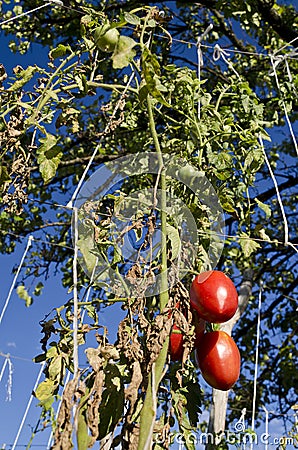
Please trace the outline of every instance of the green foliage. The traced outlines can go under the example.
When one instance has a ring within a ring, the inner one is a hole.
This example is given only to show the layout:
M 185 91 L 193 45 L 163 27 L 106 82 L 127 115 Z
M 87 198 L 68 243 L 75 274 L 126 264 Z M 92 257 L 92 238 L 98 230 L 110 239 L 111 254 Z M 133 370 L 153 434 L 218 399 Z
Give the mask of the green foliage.
M 201 412 L 201 400 L 202 392 L 198 383 L 196 374 L 193 367 L 190 367 L 185 370 L 181 387 L 177 385 L 176 380 L 173 380 L 171 394 L 173 407 L 180 431 L 184 439 L 187 450 L 194 450 L 196 447 L 193 439 L 194 433 L 197 429 Z
M 37 152 L 37 161 L 39 165 L 39 169 L 42 176 L 44 182 L 47 183 L 55 176 L 58 166 L 63 154 L 60 147 L 57 144 L 57 139 L 54 135 L 47 134 L 45 138 L 40 138 L 41 145 Z
M 105 372 L 105 385 L 106 387 L 103 393 L 101 404 L 99 419 L 99 440 L 106 436 L 109 432 L 113 431 L 122 417 L 125 400 L 123 378 L 117 366 L 111 364 L 107 364 Z

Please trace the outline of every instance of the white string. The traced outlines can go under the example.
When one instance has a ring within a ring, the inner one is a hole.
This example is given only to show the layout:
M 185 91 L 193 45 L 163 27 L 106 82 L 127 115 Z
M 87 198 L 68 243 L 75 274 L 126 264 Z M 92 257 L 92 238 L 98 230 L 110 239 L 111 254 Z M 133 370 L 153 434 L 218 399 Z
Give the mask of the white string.
M 90 283 L 87 292 L 85 301 L 88 302 L 89 300 L 90 295 L 92 286 L 92 282 L 93 282 L 97 264 L 98 262 L 98 258 L 97 256 L 96 261 L 90 279 Z M 70 378 L 70 372 L 68 371 L 66 378 L 64 382 L 64 387 L 62 392 L 61 395 L 59 403 L 55 417 L 57 419 L 61 406 L 62 402 L 62 398 L 65 387 L 68 383 Z M 53 437 L 53 430 L 52 430 L 49 437 L 47 445 L 47 450 L 49 450 L 51 446 Z M 83 322 L 85 316 L 86 310 L 85 308 L 84 310 L 81 317 L 81 321 Z
M 297 254 L 298 252 L 298 248 L 296 248 L 295 244 L 292 243 L 288 241 L 287 244 L 289 246 L 294 249 Z
M 263 141 L 261 135 L 259 135 L 259 140 L 261 147 L 262 148 L 265 160 L 267 166 L 271 177 L 274 184 L 277 196 L 278 201 L 281 211 L 283 219 L 284 227 L 284 244 L 287 245 L 289 244 L 289 237 L 288 224 L 284 208 L 279 190 L 277 181 L 273 172 L 266 154 Z
M 0 27 L 1 26 L 8 23 L 13 21 L 21 17 L 27 16 L 41 9 L 51 5 L 53 3 L 63 6 L 63 2 L 60 0 L 51 0 L 51 1 L 37 7 L 31 10 L 20 14 L 10 18 L 0 23 Z
M 109 121 L 105 128 L 99 141 L 86 167 L 72 196 L 70 201 L 68 202 L 67 207 L 71 208 L 86 177 L 89 170 L 98 151 L 101 145 L 103 139 L 109 130 L 111 123 L 115 117 L 116 113 L 118 110 L 127 91 L 134 77 L 134 73 L 133 71 L 117 103 Z
M 274 55 L 270 55 L 271 59 L 271 64 L 272 62 L 272 57 L 274 61 L 274 64 L 275 70 L 281 62 L 284 62 L 285 63 L 288 76 L 290 82 L 292 83 L 293 81 L 288 62 L 288 59 L 295 56 L 298 57 L 298 48 L 288 53 L 283 55 L 279 55 L 275 56 L 277 54 L 275 53 Z M 274 74 L 274 70 L 268 74 L 271 76 Z M 279 85 L 278 81 L 277 79 L 277 84 Z M 295 86 L 293 86 L 294 88 L 295 90 Z
M 257 329 L 256 345 L 255 360 L 255 370 L 254 374 L 253 393 L 252 414 L 252 422 L 251 426 L 253 432 L 255 428 L 255 420 L 256 404 L 257 384 L 258 370 L 259 348 L 260 334 L 261 312 L 262 294 L 263 284 L 262 281 L 260 285 L 259 296 L 258 308 Z M 251 444 L 251 450 L 253 447 L 253 441 Z
M 12 387 L 13 377 L 12 379 L 13 373 L 13 366 L 10 358 L 9 355 L 7 359 L 8 365 L 8 375 L 7 388 L 7 392 L 6 401 L 9 401 L 10 403 L 12 396 Z
M 91 295 L 92 284 L 94 280 L 94 277 L 98 262 L 98 257 L 96 257 L 96 259 L 91 275 L 88 289 L 87 290 L 86 298 L 85 301 L 87 302 L 89 301 L 90 293 Z M 83 322 L 85 316 L 86 310 L 85 308 L 84 310 L 81 317 L 81 321 Z
M 298 37 L 296 37 L 289 42 L 284 45 L 276 51 L 275 51 L 274 55 L 275 55 L 282 50 L 288 46 L 292 44 L 297 40 L 298 40 Z
M 13 444 L 11 448 L 11 450 L 15 450 L 19 437 L 23 427 L 29 411 L 32 401 L 34 397 L 33 394 L 31 394 L 24 414 L 16 436 Z M 40 370 L 37 377 L 35 384 L 33 388 L 33 393 L 37 388 L 38 384 L 42 374 L 45 363 L 44 361 L 41 365 Z
M 8 362 L 8 358 L 9 356 L 7 355 L 3 364 L 0 375 L 0 382 L 1 382 L 6 366 Z
M 28 242 L 26 248 L 24 252 L 17 270 L 12 283 L 7 297 L 2 310 L 0 317 L 0 325 L 2 321 L 2 320 L 9 303 L 12 293 L 16 283 L 17 279 L 22 267 L 24 261 L 28 251 L 31 245 L 33 238 L 33 237 L 31 234 L 28 238 Z
M 228 57 L 231 55 L 223 49 L 221 48 L 219 44 L 216 44 L 214 47 L 213 57 L 214 61 L 218 61 L 221 57 L 224 61 L 236 75 L 239 79 L 240 77 L 240 76 L 233 66 L 233 65 L 226 57 L 226 56 Z
M 73 300 L 74 304 L 73 333 L 73 354 L 74 374 L 74 378 L 76 378 L 79 369 L 78 350 L 78 288 L 77 262 L 78 258 L 78 208 L 74 207 L 73 208 L 74 232 L 74 246 L 73 269 Z
M 209 25 L 206 29 L 203 34 L 198 37 L 197 42 L 197 50 L 198 70 L 198 76 L 199 84 L 201 81 L 201 67 L 203 67 L 203 57 L 201 49 L 201 45 L 202 41 L 207 34 L 213 29 L 213 24 L 209 24 Z M 198 106 L 198 117 L 200 120 L 201 114 L 201 101 L 199 97 Z
M 287 111 L 285 103 L 282 99 L 282 103 L 286 119 L 290 132 L 294 145 L 296 151 L 297 157 L 298 155 L 298 147 L 296 139 Z M 275 61 L 280 61 L 280 57 L 276 59 L 273 55 L 270 55 L 270 59 L 273 71 L 273 73 L 275 77 L 277 87 L 280 93 L 281 93 L 281 91 L 277 73 L 276 68 L 277 65 Z
M 41 240 L 41 239 L 34 238 L 34 242 L 39 243 L 43 243 L 47 245 L 59 247 L 66 249 L 73 250 L 73 247 L 72 247 L 55 242 Z M 13 236 L 17 238 L 24 238 L 24 236 L 16 234 L 17 233 L 9 232 L 10 231 L 0 229 L 0 233 L 9 234 L 7 235 Z M 64 207 L 65 209 L 65 206 Z
M 8 355 L 10 359 L 15 359 L 24 361 L 32 363 L 32 359 L 25 358 L 17 356 L 16 356 L 9 354 L 5 354 L 0 351 L 0 356 L 6 358 L 7 358 Z

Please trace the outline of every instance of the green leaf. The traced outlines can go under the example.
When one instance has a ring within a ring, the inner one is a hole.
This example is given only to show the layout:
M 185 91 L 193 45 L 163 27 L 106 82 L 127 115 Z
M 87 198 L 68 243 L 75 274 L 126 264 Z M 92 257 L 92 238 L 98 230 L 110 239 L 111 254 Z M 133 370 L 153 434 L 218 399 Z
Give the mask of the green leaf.
M 56 48 L 52 49 L 49 53 L 49 58 L 51 59 L 55 59 L 63 56 L 67 53 L 71 52 L 71 49 L 69 45 L 67 45 L 59 44 Z
M 122 416 L 122 412 L 124 407 L 124 390 L 123 379 L 119 370 L 117 366 L 109 363 L 106 367 L 105 376 L 105 388 L 103 392 L 100 408 L 99 437 L 101 439 L 106 436 L 109 432 L 113 430 L 119 421 Z
M 202 411 L 200 407 L 201 405 L 201 400 L 202 392 L 200 387 L 196 379 L 194 380 L 189 380 L 184 388 L 185 392 L 185 396 L 187 403 L 187 409 L 190 423 L 195 429 L 199 421 L 200 415 Z
M 141 22 L 139 17 L 134 14 L 125 12 L 124 14 L 124 18 L 127 23 L 134 25 L 140 25 Z
M 239 240 L 240 245 L 245 257 L 250 257 L 257 249 L 261 247 L 261 245 L 257 242 L 255 240 L 251 239 L 247 233 L 242 232 L 240 235 Z
M 47 359 L 52 358 L 56 356 L 57 356 L 58 352 L 56 345 L 53 346 L 52 346 L 47 350 L 46 357 Z
M 173 226 L 167 223 L 166 225 L 166 229 L 167 235 L 171 243 L 172 257 L 171 257 L 173 261 L 176 257 L 177 257 L 180 251 L 181 247 L 181 242 L 178 229 L 177 229 Z
M 35 288 L 33 294 L 33 295 L 37 296 L 41 295 L 42 291 L 42 290 L 44 286 L 42 282 L 38 282 L 38 283 Z
M 121 69 L 127 67 L 132 60 L 136 54 L 134 48 L 138 43 L 128 36 L 120 36 L 112 56 L 113 64 L 113 69 Z
M 52 359 L 48 367 L 48 373 L 49 379 L 54 380 L 59 380 L 61 375 L 62 369 L 62 363 L 63 363 L 62 359 L 62 355 L 58 355 Z
M 250 100 L 249 96 L 245 95 L 242 95 L 241 98 L 243 108 L 246 114 L 247 113 L 250 111 Z
M 235 211 L 235 209 L 233 205 L 233 200 L 227 193 L 223 192 L 219 194 L 219 197 L 220 203 L 222 207 L 226 212 L 230 212 L 231 213 Z
M 258 171 L 263 164 L 264 162 L 264 154 L 261 148 L 258 147 L 251 150 L 250 149 L 245 158 L 244 165 L 244 170 L 250 172 L 254 172 Z
M 42 144 L 37 150 L 37 161 L 39 165 L 39 170 L 42 176 L 45 183 L 48 183 L 55 175 L 60 161 L 63 155 L 60 147 L 56 145 L 58 139 L 53 135 L 47 133 L 45 138 L 41 138 L 40 141 Z
M 51 160 L 46 159 L 40 163 L 39 168 L 41 174 L 45 183 L 47 183 L 55 176 L 56 172 L 57 165 Z
M 46 380 L 40 383 L 37 388 L 35 392 L 35 395 L 38 400 L 42 403 L 46 402 L 52 397 L 55 392 L 57 388 L 57 382 L 53 380 L 47 379 Z
M 3 166 L 0 163 L 0 185 L 5 183 L 11 181 L 11 179 L 8 173 L 7 168 Z
M 263 129 L 260 131 L 260 135 L 262 139 L 267 141 L 271 142 L 271 138 L 269 134 Z
M 179 389 L 174 392 L 172 390 L 172 402 L 175 415 L 178 421 L 179 429 L 183 436 L 185 441 L 186 448 L 189 450 L 195 450 L 195 446 L 192 438 L 193 432 L 187 411 L 186 404 L 187 406 L 187 400 L 182 390 L 183 389 Z
M 80 450 L 87 450 L 89 447 L 89 445 L 91 438 L 88 433 L 88 425 L 87 425 L 85 416 L 84 412 L 85 411 L 80 408 L 78 413 L 77 428 L 77 449 Z
M 38 67 L 36 66 L 29 66 L 24 70 L 17 74 L 20 79 L 16 81 L 13 85 L 8 88 L 8 91 L 16 91 L 20 89 L 27 83 L 31 80 L 34 75 L 38 70 Z
M 97 250 L 95 241 L 94 236 L 92 233 L 92 228 L 91 231 L 87 232 L 87 231 L 80 234 L 81 237 L 78 241 L 78 247 L 83 256 L 84 262 L 89 273 L 91 274 L 95 266 L 97 258 L 95 254 L 96 250 Z
M 33 300 L 32 298 L 27 291 L 24 285 L 21 285 L 17 287 L 17 293 L 20 298 L 24 300 L 25 300 L 26 306 L 27 307 L 31 306 L 32 302 L 33 304 Z
M 271 215 L 271 207 L 268 205 L 262 202 L 256 198 L 255 199 L 255 200 L 259 208 L 264 212 L 265 212 L 267 220 Z
M 161 103 L 169 107 L 171 106 L 165 99 L 162 93 L 168 91 L 162 84 L 159 77 L 160 75 L 160 65 L 156 56 L 150 52 L 150 50 L 145 47 L 142 54 L 142 65 L 145 82 L 146 83 L 142 82 L 139 94 L 140 98 L 144 98 L 145 86 L 146 84 L 147 92 L 148 92 Z

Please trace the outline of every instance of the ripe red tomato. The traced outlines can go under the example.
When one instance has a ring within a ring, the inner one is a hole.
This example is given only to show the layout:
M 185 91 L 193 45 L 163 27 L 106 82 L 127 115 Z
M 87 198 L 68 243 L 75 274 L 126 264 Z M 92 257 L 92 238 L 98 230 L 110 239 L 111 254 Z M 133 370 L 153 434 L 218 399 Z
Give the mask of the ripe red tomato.
M 237 291 L 232 281 L 222 271 L 206 271 L 196 276 L 192 283 L 190 291 L 190 301 L 191 305 L 197 312 L 200 318 L 213 323 L 222 323 L 232 318 L 236 311 L 238 306 L 238 296 Z
M 181 361 L 182 359 L 184 349 L 183 344 L 183 335 L 181 331 L 178 326 L 175 323 L 172 328 L 172 330 L 170 334 L 170 338 L 169 347 L 171 359 L 173 361 Z
M 202 338 L 199 345 L 196 350 L 199 366 L 203 377 L 208 384 L 214 388 L 225 391 L 229 390 L 239 378 L 240 370 L 240 352 L 235 342 L 228 334 L 223 331 L 213 331 L 205 334 Z

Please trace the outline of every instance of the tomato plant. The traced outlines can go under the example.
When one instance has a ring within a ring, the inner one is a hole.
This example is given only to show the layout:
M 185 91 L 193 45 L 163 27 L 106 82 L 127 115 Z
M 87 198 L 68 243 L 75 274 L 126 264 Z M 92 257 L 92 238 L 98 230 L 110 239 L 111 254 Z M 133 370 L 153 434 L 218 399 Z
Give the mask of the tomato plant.
M 196 349 L 196 354 L 199 366 L 203 377 L 208 384 L 214 388 L 225 391 L 230 389 L 235 383 L 238 380 L 240 372 L 240 352 L 235 342 L 228 334 L 223 331 L 213 331 L 208 333 L 207 333 L 201 338 L 199 346 Z
M 169 345 L 171 360 L 174 361 L 181 361 L 182 359 L 184 347 L 183 346 L 183 335 L 179 327 L 175 324 L 174 324 L 172 328 L 172 330 L 170 334 L 170 340 Z
M 190 299 L 191 305 L 197 312 L 199 317 L 209 322 L 216 323 L 222 323 L 228 321 L 235 313 L 238 306 L 238 296 L 236 288 L 230 278 L 220 271 L 207 271 L 196 276 L 192 283 L 190 291 Z

